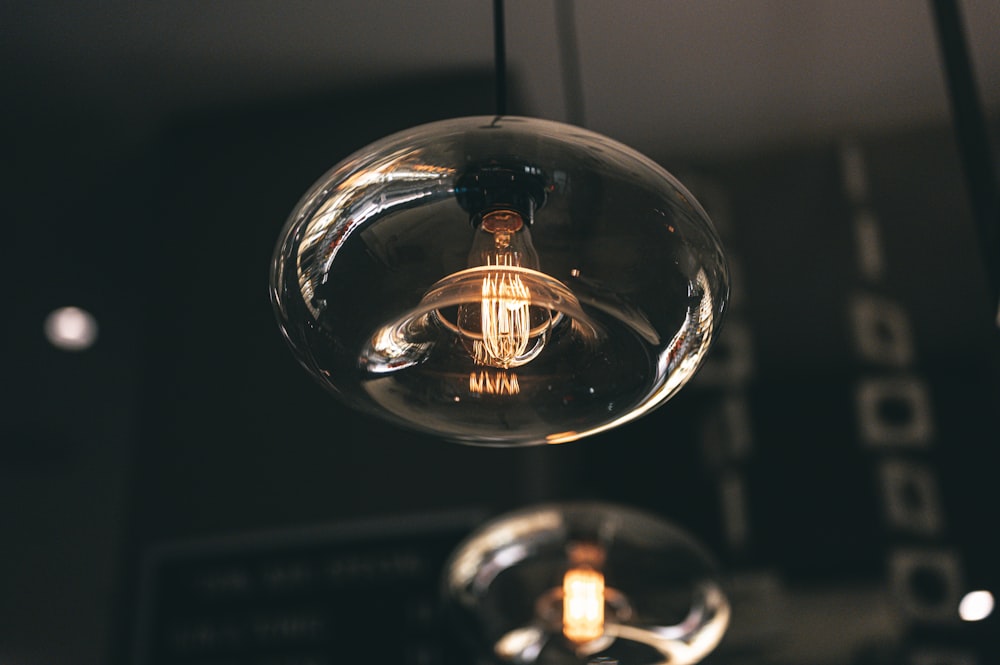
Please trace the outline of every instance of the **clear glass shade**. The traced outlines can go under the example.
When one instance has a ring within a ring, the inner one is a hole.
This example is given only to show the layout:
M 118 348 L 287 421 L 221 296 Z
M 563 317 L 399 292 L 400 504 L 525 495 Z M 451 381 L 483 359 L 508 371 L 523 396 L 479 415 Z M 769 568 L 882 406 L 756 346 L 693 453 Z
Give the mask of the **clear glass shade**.
M 677 180 L 645 156 L 604 136 L 571 125 L 518 117 L 469 117 L 428 124 L 387 137 L 353 154 L 321 178 L 295 208 L 278 242 L 271 274 L 272 297 L 282 331 L 302 364 L 327 388 L 352 406 L 407 427 L 457 441 L 483 445 L 519 445 L 566 442 L 624 423 L 662 404 L 694 375 L 716 333 L 728 294 L 728 273 L 719 240 L 704 210 Z
M 483 526 L 458 546 L 444 570 L 444 599 L 460 636 L 471 639 L 471 647 L 492 660 L 522 665 L 574 665 L 582 663 L 616 663 L 620 665 L 687 665 L 700 661 L 718 645 L 728 626 L 731 609 L 719 575 L 708 553 L 685 532 L 646 513 L 610 504 L 582 502 L 545 505 L 505 515 Z

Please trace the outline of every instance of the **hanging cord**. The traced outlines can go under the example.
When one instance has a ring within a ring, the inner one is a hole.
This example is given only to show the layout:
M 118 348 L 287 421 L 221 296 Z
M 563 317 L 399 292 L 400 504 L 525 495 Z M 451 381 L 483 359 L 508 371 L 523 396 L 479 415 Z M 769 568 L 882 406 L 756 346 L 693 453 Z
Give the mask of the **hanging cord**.
M 577 33 L 573 0 L 556 0 L 555 7 L 557 32 L 564 96 L 566 122 L 581 127 L 585 127 L 585 110 Z
M 504 11 L 504 0 L 493 0 L 494 49 L 496 112 L 497 116 L 507 115 L 507 92 L 506 69 L 505 36 Z
M 1000 327 L 1000 194 L 997 187 L 997 175 L 992 155 L 987 128 L 966 43 L 961 14 L 955 0 L 933 0 L 932 5 L 943 68 L 947 81 L 954 129 L 974 217 L 976 223 L 993 305 L 997 306 L 996 324 Z

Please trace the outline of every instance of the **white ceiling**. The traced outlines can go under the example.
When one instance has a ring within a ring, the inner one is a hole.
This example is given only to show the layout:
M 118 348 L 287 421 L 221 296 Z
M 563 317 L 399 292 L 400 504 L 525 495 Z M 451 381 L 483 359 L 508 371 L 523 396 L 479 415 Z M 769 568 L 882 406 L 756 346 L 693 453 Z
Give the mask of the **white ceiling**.
M 575 4 L 587 126 L 642 149 L 683 153 L 731 151 L 840 131 L 866 131 L 947 118 L 948 109 L 928 1 L 914 0 L 616 0 L 578 0 Z M 32 97 L 37 103 L 83 104 L 131 118 L 154 118 L 164 111 L 199 104 L 339 87 L 345 84 L 465 67 L 492 66 L 491 0 L 233 0 L 177 2 L 15 0 L 0 7 L 0 56 L 5 61 L 2 81 L 12 98 Z M 508 58 L 532 111 L 543 117 L 566 120 L 557 44 L 555 0 L 509 0 L 507 4 Z M 967 0 L 962 3 L 981 92 L 991 111 L 1000 107 L 1000 2 L 994 0 Z

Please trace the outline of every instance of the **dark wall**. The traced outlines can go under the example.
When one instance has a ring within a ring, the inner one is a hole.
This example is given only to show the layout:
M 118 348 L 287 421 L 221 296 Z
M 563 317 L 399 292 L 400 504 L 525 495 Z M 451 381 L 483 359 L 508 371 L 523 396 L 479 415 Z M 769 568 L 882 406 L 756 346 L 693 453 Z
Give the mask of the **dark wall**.
M 666 150 L 653 155 L 688 184 L 716 220 L 734 261 L 734 298 L 718 346 L 694 383 L 659 411 L 631 425 L 570 445 L 525 450 L 474 449 L 399 430 L 357 414 L 327 396 L 295 363 L 275 324 L 266 292 L 269 261 L 282 224 L 304 190 L 342 157 L 384 134 L 429 120 L 492 111 L 492 82 L 487 72 L 395 81 L 328 97 L 244 105 L 184 114 L 147 142 L 68 113 L 14 118 L 7 125 L 16 161 L 4 170 L 12 204 L 10 321 L 40 321 L 51 307 L 72 302 L 93 309 L 102 323 L 100 344 L 86 354 L 68 355 L 46 347 L 31 327 L 12 329 L 10 443 L 1 448 L 6 533 L 27 534 L 4 547 L 3 561 L 27 574 L 4 576 L 3 613 L 24 630 L 0 629 L 15 657 L 31 658 L 31 644 L 46 644 L 46 625 L 69 627 L 60 644 L 34 650 L 47 656 L 102 651 L 102 622 L 78 609 L 92 603 L 116 608 L 115 662 L 162 662 L 172 629 L 204 608 L 180 592 L 163 594 L 214 567 L 308 551 L 313 558 L 405 550 L 423 562 L 406 602 L 433 602 L 435 566 L 454 541 L 481 516 L 543 500 L 590 497 L 642 507 L 678 523 L 706 542 L 746 591 L 718 662 L 794 662 L 780 649 L 812 634 L 820 662 L 861 662 L 881 638 L 880 661 L 903 659 L 907 648 L 991 649 L 994 623 L 964 628 L 941 609 L 967 588 L 1000 588 L 993 563 L 999 550 L 991 524 L 999 499 L 992 479 L 1000 393 L 997 337 L 950 132 L 939 126 L 861 137 L 842 137 L 717 163 L 679 162 Z M 818 630 L 804 609 L 808 595 L 858 589 Z M 396 617 L 429 644 L 454 638 L 405 614 Z M 379 520 L 371 528 L 344 532 L 344 525 Z M 197 649 L 171 662 L 197 662 Z M 348 594 L 351 599 L 371 590 L 366 582 Z
M 274 326 L 266 291 L 267 267 L 280 226 L 304 189 L 338 159 L 371 140 L 426 120 L 491 111 L 488 79 L 459 77 L 294 104 L 210 113 L 175 125 L 159 145 L 146 262 L 156 266 L 143 311 L 149 345 L 129 543 L 134 564 L 150 546 L 187 539 L 471 510 L 485 515 L 542 500 L 588 497 L 644 507 L 683 526 L 709 544 L 733 573 L 746 579 L 776 579 L 791 589 L 880 588 L 893 610 L 865 631 L 851 625 L 850 613 L 835 614 L 830 622 L 859 641 L 839 648 L 859 659 L 869 639 L 894 644 L 918 634 L 960 645 L 968 636 L 953 625 L 955 593 L 996 581 L 985 553 L 996 551 L 983 532 L 983 502 L 997 499 L 984 470 L 996 427 L 997 335 L 949 132 L 934 127 L 882 136 L 844 137 L 722 163 L 664 164 L 680 173 L 718 222 L 734 261 L 735 297 L 719 344 L 697 380 L 664 408 L 634 424 L 571 445 L 527 450 L 470 449 L 399 430 L 348 410 L 321 391 L 295 363 Z M 735 649 L 770 657 L 762 644 L 738 636 Z M 753 634 L 763 620 L 738 615 L 736 628 Z M 920 557 L 946 551 L 957 553 L 936 569 Z M 905 586 L 919 568 L 931 590 Z M 185 600 L 165 612 L 179 621 Z M 944 570 L 961 569 L 962 581 L 952 580 Z M 789 621 L 785 631 L 812 630 Z

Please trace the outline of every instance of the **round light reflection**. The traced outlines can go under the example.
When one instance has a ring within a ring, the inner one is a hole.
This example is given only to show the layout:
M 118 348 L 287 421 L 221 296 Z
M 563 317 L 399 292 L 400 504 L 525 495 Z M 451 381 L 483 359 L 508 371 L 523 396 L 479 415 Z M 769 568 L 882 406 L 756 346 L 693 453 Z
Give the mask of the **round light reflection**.
M 967 593 L 962 599 L 959 605 L 959 614 L 961 619 L 969 622 L 980 621 L 990 616 L 994 608 L 994 597 L 989 591 L 983 590 L 978 590 Z
M 98 328 L 96 320 L 93 315 L 81 308 L 71 306 L 59 308 L 53 311 L 47 316 L 44 325 L 44 331 L 47 339 L 54 347 L 67 351 L 79 351 L 87 349 L 95 343 L 98 333 Z

